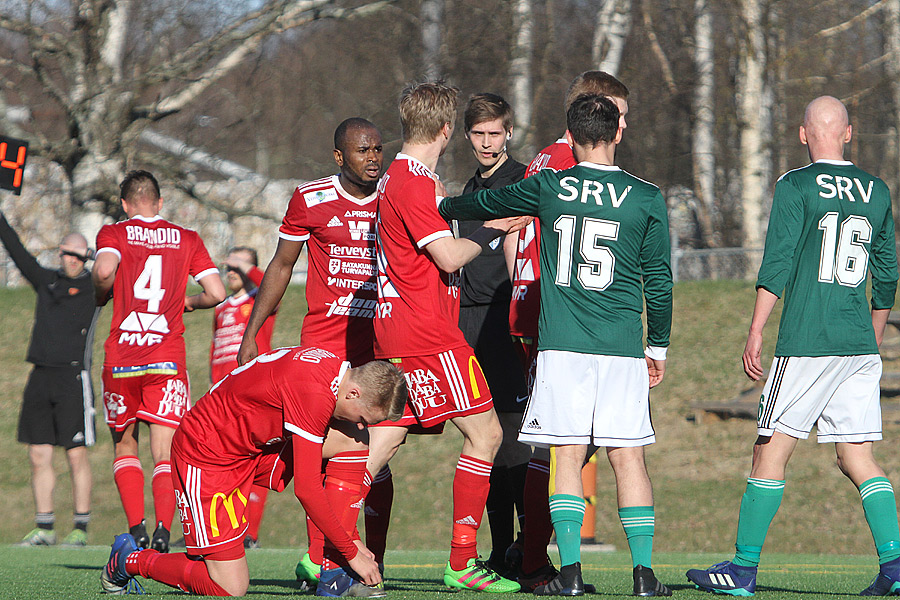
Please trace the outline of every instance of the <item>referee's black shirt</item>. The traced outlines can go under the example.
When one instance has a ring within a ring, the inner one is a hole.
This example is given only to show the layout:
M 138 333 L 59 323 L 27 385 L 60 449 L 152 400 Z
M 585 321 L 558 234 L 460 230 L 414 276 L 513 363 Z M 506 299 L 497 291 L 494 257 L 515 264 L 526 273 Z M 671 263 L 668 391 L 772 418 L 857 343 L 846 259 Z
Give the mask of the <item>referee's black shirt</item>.
M 21 273 L 29 282 L 37 293 L 37 299 L 32 334 L 27 356 L 27 361 L 39 366 L 60 367 L 68 366 L 90 369 L 90 356 L 92 349 L 93 327 L 96 306 L 90 272 L 85 268 L 78 277 L 69 278 L 61 270 L 42 267 L 26 249 L 5 217 L 0 213 L 0 240 Z

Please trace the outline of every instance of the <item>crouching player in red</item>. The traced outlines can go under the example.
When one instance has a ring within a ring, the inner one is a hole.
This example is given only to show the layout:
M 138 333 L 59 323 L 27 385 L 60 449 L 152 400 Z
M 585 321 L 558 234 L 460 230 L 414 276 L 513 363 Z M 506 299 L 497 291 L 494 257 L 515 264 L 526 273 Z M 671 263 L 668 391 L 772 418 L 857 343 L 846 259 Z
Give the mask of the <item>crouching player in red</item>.
M 198 595 L 243 596 L 247 590 L 250 578 L 242 541 L 247 529 L 247 499 L 254 482 L 280 492 L 295 477 L 295 492 L 309 517 L 342 554 L 342 568 L 328 571 L 332 580 L 324 587 L 335 596 L 384 596 L 380 575 L 372 555 L 358 539 L 354 541 L 329 506 L 322 483 L 321 460 L 329 454 L 323 443 L 328 427 L 362 430 L 369 424 L 402 416 L 408 390 L 402 373 L 390 363 L 375 360 L 354 369 L 331 352 L 313 347 L 290 347 L 266 353 L 234 371 L 210 389 L 186 415 L 172 440 L 173 481 L 187 548 L 186 554 L 165 554 L 138 548 L 130 534 L 117 535 L 109 560 L 101 575 L 101 584 L 107 593 L 122 593 L 136 584 L 131 583 L 137 574 Z

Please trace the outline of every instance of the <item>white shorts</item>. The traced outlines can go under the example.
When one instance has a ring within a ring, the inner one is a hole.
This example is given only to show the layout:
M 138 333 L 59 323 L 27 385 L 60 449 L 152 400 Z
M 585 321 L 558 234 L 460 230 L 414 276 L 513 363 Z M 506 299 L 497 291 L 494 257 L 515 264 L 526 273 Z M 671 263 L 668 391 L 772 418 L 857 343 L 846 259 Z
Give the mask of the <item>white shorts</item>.
M 593 445 L 601 447 L 632 447 L 648 445 L 655 441 L 649 406 L 649 375 L 645 358 L 637 358 L 587 354 L 563 351 L 546 350 L 538 352 L 536 376 L 532 395 L 525 412 L 518 438 L 520 442 L 540 447 L 563 445 Z
M 776 357 L 761 395 L 758 416 L 758 434 L 770 437 L 776 430 L 795 438 L 807 439 L 813 425 L 817 426 L 817 439 L 818 443 L 875 441 L 883 439 L 880 403 L 880 380 L 882 372 L 882 361 L 878 354 L 834 357 Z

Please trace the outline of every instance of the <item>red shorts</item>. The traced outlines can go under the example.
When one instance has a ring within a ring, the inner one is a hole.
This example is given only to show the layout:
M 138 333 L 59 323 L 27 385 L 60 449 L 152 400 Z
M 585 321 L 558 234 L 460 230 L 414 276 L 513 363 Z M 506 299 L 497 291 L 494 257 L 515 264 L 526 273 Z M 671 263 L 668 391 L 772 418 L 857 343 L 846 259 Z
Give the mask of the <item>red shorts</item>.
M 179 511 L 187 554 L 195 556 L 205 556 L 219 560 L 233 560 L 244 555 L 243 540 L 248 529 L 247 508 L 252 486 L 256 484 L 281 492 L 293 476 L 292 455 L 292 445 L 288 443 L 276 445 L 263 454 L 229 466 L 226 470 L 219 468 L 197 467 L 180 455 L 173 441 L 172 464 L 172 473 L 176 502 Z
M 404 371 L 408 387 L 409 396 L 403 417 L 397 422 L 385 421 L 379 425 L 432 428 L 452 418 L 485 412 L 493 407 L 492 396 L 481 368 L 471 347 L 461 346 L 432 356 L 390 359 L 393 364 Z
M 190 408 L 190 391 L 188 375 L 184 366 L 173 362 L 164 362 L 141 366 L 127 367 L 116 367 L 104 366 L 102 373 L 103 399 L 104 412 L 107 425 L 117 431 L 121 431 L 137 420 L 177 428 L 183 416 Z

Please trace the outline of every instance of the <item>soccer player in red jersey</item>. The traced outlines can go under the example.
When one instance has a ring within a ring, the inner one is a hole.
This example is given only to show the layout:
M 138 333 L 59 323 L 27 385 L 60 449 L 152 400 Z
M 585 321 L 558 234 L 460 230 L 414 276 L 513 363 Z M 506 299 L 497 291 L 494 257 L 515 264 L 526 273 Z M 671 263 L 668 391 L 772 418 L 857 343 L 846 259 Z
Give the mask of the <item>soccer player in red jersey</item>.
M 104 411 L 115 445 L 114 476 L 130 530 L 141 546 L 167 551 L 170 527 L 175 508 L 170 465 L 170 446 L 175 430 L 190 407 L 190 394 L 185 359 L 183 312 L 201 308 L 211 308 L 224 299 L 225 291 L 217 270 L 198 234 L 163 219 L 158 215 L 162 202 L 158 182 L 148 171 L 130 171 L 120 185 L 122 208 L 129 219 L 102 227 L 98 234 L 96 262 L 92 274 L 98 305 L 105 305 L 112 294 L 114 305 L 110 334 L 105 344 L 105 359 L 102 374 Z M 144 523 L 144 474 L 138 455 L 138 422 L 149 424 L 151 453 L 155 464 L 152 481 L 156 528 L 151 542 Z M 185 297 L 188 275 L 192 275 L 204 290 L 196 295 Z
M 248 247 L 235 247 L 230 250 L 225 260 L 225 285 L 230 294 L 224 301 L 215 307 L 215 315 L 213 323 L 213 338 L 210 353 L 210 363 L 211 383 L 215 383 L 238 366 L 238 352 L 255 300 L 264 272 L 258 268 L 258 259 L 256 250 Z M 264 322 L 256 336 L 256 340 L 260 353 L 268 352 L 272 347 L 271 341 L 276 313 L 273 312 Z
M 516 592 L 520 585 L 500 577 L 477 559 L 476 534 L 484 511 L 493 459 L 501 442 L 502 433 L 482 370 L 459 328 L 459 269 L 480 254 L 483 248 L 502 235 L 519 229 L 527 220 L 519 218 L 489 221 L 467 238 L 456 239 L 437 210 L 435 195 L 443 190 L 434 171 L 452 135 L 457 114 L 458 90 L 439 81 L 411 86 L 401 94 L 400 107 L 403 146 L 379 184 L 377 233 L 378 303 L 375 324 L 375 357 L 391 360 L 405 371 L 409 390 L 409 401 L 403 418 L 391 426 L 371 428 L 368 472 L 377 473 L 392 458 L 411 427 L 434 428 L 449 420 L 461 430 L 464 440 L 453 483 L 453 529 L 450 558 L 443 577 L 447 586 L 483 591 Z
M 255 336 L 266 317 L 282 298 L 302 248 L 307 244 L 309 261 L 306 289 L 308 309 L 301 328 L 301 343 L 326 348 L 347 359 L 355 366 L 373 359 L 373 321 L 377 296 L 375 254 L 376 185 L 381 175 L 383 162 L 381 133 L 370 121 L 354 117 L 340 123 L 334 133 L 334 157 L 341 173 L 300 185 L 294 192 L 279 231 L 278 245 L 260 286 L 239 353 L 239 363 L 247 362 L 257 355 Z M 325 486 L 335 512 L 352 528 L 356 522 L 361 498 L 366 496 L 373 477 L 366 473 L 367 436 L 349 437 L 332 430 L 328 441 L 337 448 L 325 467 Z M 338 567 L 331 558 L 337 552 L 330 543 L 326 549 L 323 537 L 309 521 L 310 551 L 301 560 L 296 569 L 298 579 L 315 586 L 321 565 L 327 570 Z M 367 535 L 367 541 L 379 562 L 383 562 L 383 536 Z M 388 470 L 373 493 L 376 498 L 392 495 L 392 486 Z
M 225 285 L 230 294 L 223 302 L 216 306 L 213 324 L 213 335 L 210 353 L 210 365 L 211 383 L 216 383 L 238 366 L 237 356 L 243 334 L 253 306 L 257 290 L 264 274 L 258 267 L 258 257 L 256 249 L 241 246 L 230 249 L 225 260 Z M 244 542 L 246 548 L 259 548 L 258 535 L 268 491 L 267 487 L 254 485 L 248 498 L 249 504 L 248 514 L 249 526 Z M 255 338 L 262 353 L 270 351 L 276 313 L 273 312 L 266 320 Z
M 310 517 L 340 551 L 343 569 L 327 582 L 330 593 L 318 595 L 384 597 L 383 589 L 369 587 L 382 582 L 377 564 L 359 540 L 354 541 L 331 509 L 321 479 L 321 458 L 331 455 L 325 438 L 330 427 L 361 431 L 369 424 L 401 416 L 407 392 L 403 376 L 392 364 L 379 360 L 354 368 L 330 351 L 313 347 L 280 348 L 260 356 L 232 372 L 210 389 L 184 418 L 172 443 L 173 476 L 187 552 L 167 555 L 150 550 L 139 550 L 128 533 L 117 536 L 108 562 L 101 575 L 102 586 L 109 593 L 123 593 L 137 574 L 197 595 L 244 596 L 250 582 L 243 542 L 248 525 L 246 519 L 247 497 L 254 482 L 280 492 L 295 478 L 294 493 Z
M 538 448 L 529 462 L 525 485 L 525 523 L 523 539 L 523 555 L 519 582 L 524 589 L 532 590 L 553 580 L 558 572 L 549 561 L 546 550 L 553 532 L 550 516 L 548 489 L 550 478 L 550 456 L 548 450 Z M 540 298 L 539 222 L 534 222 L 520 232 L 513 276 L 513 291 L 510 309 L 510 330 L 531 383 L 535 369 Z M 610 97 L 619 109 L 619 128 L 624 131 L 627 126 L 625 118 L 628 111 L 627 99 L 629 94 L 627 87 L 612 75 L 602 71 L 586 71 L 577 76 L 571 83 L 564 98 L 566 111 L 576 98 L 584 94 L 598 94 Z M 565 170 L 578 164 L 566 137 L 562 137 L 540 151 L 528 166 L 525 177 L 529 177 L 544 169 Z

